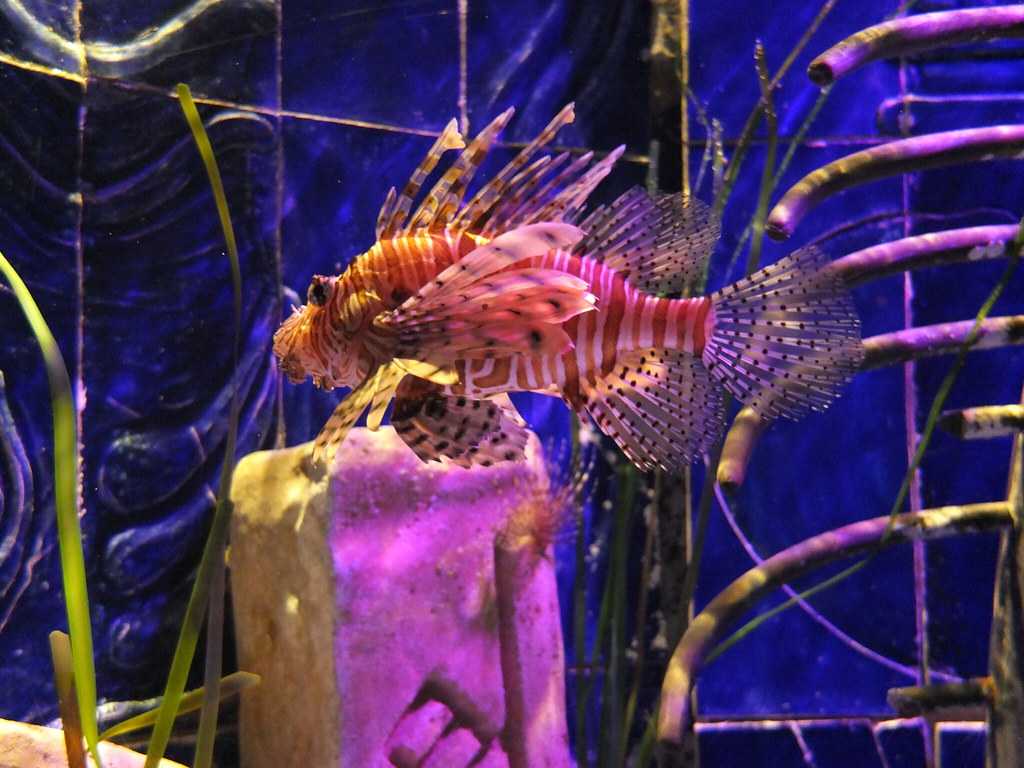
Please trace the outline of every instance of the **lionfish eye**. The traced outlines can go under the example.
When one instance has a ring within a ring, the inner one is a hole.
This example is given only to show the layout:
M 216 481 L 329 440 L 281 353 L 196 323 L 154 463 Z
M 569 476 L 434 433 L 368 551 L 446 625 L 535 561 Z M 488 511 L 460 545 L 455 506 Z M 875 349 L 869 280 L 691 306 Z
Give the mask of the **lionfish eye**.
M 317 306 L 323 306 L 327 300 L 327 290 L 324 282 L 318 278 L 314 278 L 309 287 L 307 293 L 307 299 L 308 303 Z

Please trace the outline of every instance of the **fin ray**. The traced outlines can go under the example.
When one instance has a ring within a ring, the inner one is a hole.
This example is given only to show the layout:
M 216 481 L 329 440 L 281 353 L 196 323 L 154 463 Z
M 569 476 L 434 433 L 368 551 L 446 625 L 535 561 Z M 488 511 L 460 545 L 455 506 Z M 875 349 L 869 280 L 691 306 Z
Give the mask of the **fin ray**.
M 698 359 L 682 351 L 648 349 L 629 353 L 621 358 L 613 371 L 593 382 L 581 382 L 586 409 L 598 424 L 639 468 L 646 470 L 660 467 L 669 471 L 677 471 L 711 447 L 719 438 L 724 420 L 724 402 L 721 389 Z
M 850 296 L 839 279 L 822 268 L 829 260 L 817 247 L 808 246 L 714 294 L 712 331 L 703 351 L 703 361 L 725 388 L 764 417 L 798 418 L 809 411 L 825 409 L 858 368 L 863 355 L 859 319 Z
M 449 150 L 465 148 L 465 142 L 458 130 L 456 120 L 452 119 L 446 126 L 417 168 L 410 177 L 400 195 L 396 196 L 394 187 L 389 191 L 378 217 L 376 236 L 377 240 L 389 239 L 404 227 L 413 203 L 427 177 L 436 166 L 443 154 Z
M 575 252 L 594 256 L 625 277 L 639 289 L 652 293 L 681 293 L 687 288 L 696 285 L 719 238 L 720 224 L 710 208 L 695 197 L 681 197 L 677 195 L 659 195 L 653 198 L 636 186 L 622 195 L 609 205 L 596 208 L 579 224 L 588 234 L 575 248 Z
M 516 176 L 527 164 L 537 151 L 548 144 L 562 127 L 571 123 L 575 120 L 574 103 L 569 103 L 554 117 L 538 136 L 519 152 L 512 160 L 475 194 L 453 221 L 453 226 L 462 226 L 470 230 L 474 229 L 480 219 L 488 214 L 508 190 L 515 186 Z
M 329 464 L 338 447 L 370 403 L 376 391 L 382 375 L 382 368 L 378 368 L 341 400 L 315 439 L 312 456 L 315 464 L 326 460 Z
M 476 465 L 488 466 L 499 462 L 524 460 L 528 434 L 525 424 L 510 402 L 475 399 L 464 396 L 444 394 L 438 386 L 414 377 L 406 377 L 399 387 L 392 422 L 398 434 L 421 460 L 426 462 L 446 460 L 467 468 Z

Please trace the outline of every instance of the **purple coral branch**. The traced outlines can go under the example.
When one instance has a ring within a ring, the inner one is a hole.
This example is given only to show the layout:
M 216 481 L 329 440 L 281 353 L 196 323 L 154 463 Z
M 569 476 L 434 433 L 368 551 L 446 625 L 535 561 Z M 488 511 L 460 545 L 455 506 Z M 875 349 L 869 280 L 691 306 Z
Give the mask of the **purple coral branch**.
M 944 412 L 939 421 L 939 426 L 961 439 L 986 439 L 1011 435 L 1024 430 L 1024 405 L 999 405 L 981 406 Z
M 920 686 L 893 688 L 888 691 L 887 702 L 901 716 L 910 717 L 922 715 L 930 719 L 957 720 L 985 720 L 985 711 L 995 696 L 994 684 L 990 677 L 983 677 L 948 683 Z
M 750 407 L 743 407 L 736 415 L 726 435 L 723 445 L 717 472 L 717 482 L 724 489 L 731 490 L 742 485 L 745 479 L 746 472 L 753 450 L 761 436 L 771 422 L 763 418 Z
M 767 233 L 776 240 L 784 240 L 791 235 L 802 218 L 814 207 L 828 197 L 851 187 L 899 174 L 964 163 L 985 161 L 1003 157 L 1018 157 L 1024 154 L 1024 125 L 1016 124 L 942 132 L 893 141 L 848 155 L 811 172 L 789 189 L 772 210 L 766 224 Z
M 852 287 L 867 281 L 907 270 L 959 262 L 1000 258 L 1005 256 L 1005 245 L 1017 236 L 1019 224 L 971 227 L 947 230 L 909 237 L 872 246 L 849 254 L 835 261 L 826 268 Z
M 986 764 L 992 768 L 1024 765 L 1024 741 L 1020 736 L 1020 725 L 1024 720 L 1024 650 L 1021 639 L 1024 634 L 1024 527 L 1020 524 L 1024 513 L 1024 432 L 1018 432 L 1014 438 L 1010 461 L 1007 505 L 1015 524 L 1001 535 L 996 575 L 990 638 L 989 669 L 996 692 L 989 712 L 986 747 Z M 1024 391 L 1020 402 L 1024 406 Z
M 799 607 L 812 619 L 838 640 L 856 652 L 885 667 L 913 679 L 917 677 L 917 669 L 903 664 L 870 648 L 842 630 L 819 611 L 806 599 L 799 596 L 795 589 L 788 585 L 783 585 L 782 590 L 790 598 L 794 599 Z M 740 527 L 732 510 L 731 505 L 720 485 L 716 484 L 715 489 L 716 496 L 726 521 L 741 545 L 753 562 L 758 566 L 765 561 Z M 960 677 L 939 671 L 933 671 L 933 676 L 948 681 L 959 681 Z
M 964 345 L 975 321 L 960 321 L 912 328 L 874 336 L 863 341 L 865 353 L 861 369 L 870 369 L 921 358 L 954 353 Z M 743 484 L 748 464 L 756 443 L 771 422 L 762 419 L 752 408 L 744 407 L 736 416 L 725 438 L 716 480 L 726 489 L 733 489 Z M 990 318 L 980 324 L 972 349 L 987 349 L 1024 343 L 1024 315 Z
M 865 64 L 881 59 L 899 57 L 943 47 L 1005 38 L 1024 37 L 1024 5 L 1011 5 L 1000 7 L 974 8 L 914 15 L 889 21 L 863 29 L 832 47 L 812 61 L 808 68 L 808 77 L 818 85 L 825 86 Z
M 863 341 L 865 355 L 861 369 L 870 369 L 920 358 L 952 353 L 958 351 L 966 341 L 976 321 L 969 320 L 917 327 L 871 337 Z M 990 318 L 981 323 L 972 350 L 988 349 L 1024 343 L 1024 315 Z
M 937 538 L 961 533 L 1002 529 L 1013 524 L 1009 506 L 1005 501 L 952 507 L 944 507 L 899 515 L 893 520 L 885 516 L 855 523 L 811 537 L 776 554 L 746 572 L 721 592 L 695 617 L 674 651 L 664 680 L 658 718 L 658 736 L 661 741 L 676 744 L 680 743 L 690 716 L 690 689 L 708 655 L 730 627 L 763 598 L 782 585 L 830 563 L 901 541 Z

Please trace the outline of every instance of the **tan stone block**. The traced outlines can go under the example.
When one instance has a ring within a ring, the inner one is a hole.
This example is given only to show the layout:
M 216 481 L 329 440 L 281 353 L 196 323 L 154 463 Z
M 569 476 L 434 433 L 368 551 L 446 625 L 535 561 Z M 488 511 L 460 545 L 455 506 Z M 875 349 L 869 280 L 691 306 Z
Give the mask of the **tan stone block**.
M 330 768 L 404 765 L 431 755 L 487 755 L 487 765 L 528 768 L 512 754 L 532 756 L 529 768 L 569 766 L 563 692 L 562 643 L 553 564 L 547 542 L 528 555 L 520 553 L 496 593 L 495 545 L 514 513 L 520 523 L 535 507 L 547 514 L 547 476 L 535 437 L 524 463 L 472 469 L 420 462 L 389 427 L 376 432 L 355 429 L 342 445 L 331 473 L 317 473 L 309 466 L 309 445 L 249 455 L 239 463 L 234 480 L 230 562 L 240 668 L 262 675 L 262 684 L 242 697 L 240 726 L 244 768 L 296 765 Z M 447 757 L 449 768 L 459 768 L 461 757 Z

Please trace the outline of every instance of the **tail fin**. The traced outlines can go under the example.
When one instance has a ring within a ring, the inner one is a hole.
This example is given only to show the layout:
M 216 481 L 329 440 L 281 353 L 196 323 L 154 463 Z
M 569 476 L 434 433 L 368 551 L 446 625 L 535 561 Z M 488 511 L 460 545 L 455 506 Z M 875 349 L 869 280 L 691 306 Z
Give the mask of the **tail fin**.
M 806 247 L 713 295 L 713 320 L 702 358 L 706 366 L 728 391 L 765 417 L 797 418 L 811 410 L 824 410 L 858 368 L 863 356 L 858 319 L 852 300 L 839 279 L 822 270 L 828 259 L 816 247 Z

